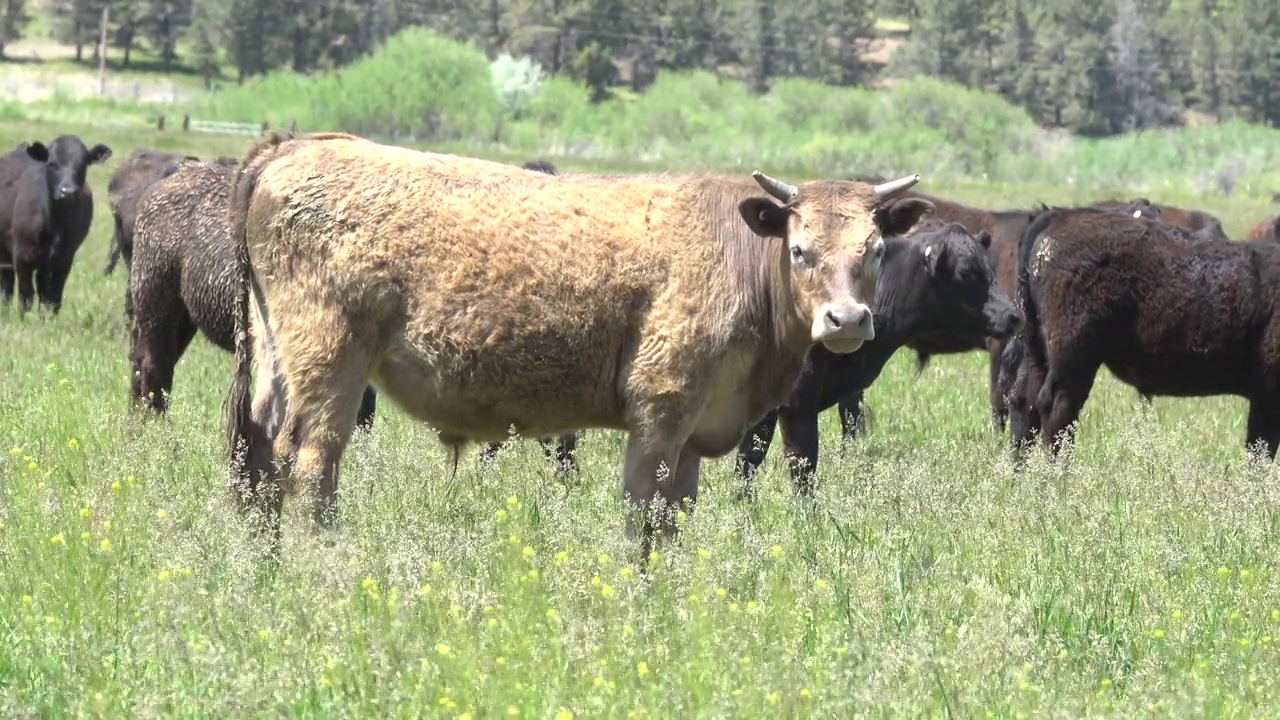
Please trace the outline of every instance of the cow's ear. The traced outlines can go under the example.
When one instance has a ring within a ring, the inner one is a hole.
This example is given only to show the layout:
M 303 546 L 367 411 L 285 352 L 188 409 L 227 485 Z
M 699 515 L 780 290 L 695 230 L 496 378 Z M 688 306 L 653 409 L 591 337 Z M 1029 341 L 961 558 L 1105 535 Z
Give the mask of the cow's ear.
M 975 237 L 978 242 L 984 249 L 990 249 L 991 238 L 990 234 L 985 230 L 980 230 Z
M 48 149 L 42 142 L 36 141 L 29 144 L 25 149 L 28 156 L 37 161 L 43 163 L 48 161 L 49 157 Z
M 96 144 L 89 152 L 89 159 L 90 163 L 98 163 L 104 161 L 112 156 L 112 151 L 108 146 L 101 144 Z
M 936 212 L 936 206 L 931 202 L 921 198 L 904 198 L 882 205 L 876 212 L 876 220 L 882 235 L 905 235 Z
M 787 234 L 790 210 L 782 207 L 769 199 L 761 197 L 743 199 L 739 204 L 739 210 L 745 222 L 755 234 L 764 237 L 786 238 Z
M 923 262 L 927 271 L 930 276 L 936 276 L 945 266 L 943 259 L 945 252 L 945 245 L 941 243 L 926 245 L 923 251 Z

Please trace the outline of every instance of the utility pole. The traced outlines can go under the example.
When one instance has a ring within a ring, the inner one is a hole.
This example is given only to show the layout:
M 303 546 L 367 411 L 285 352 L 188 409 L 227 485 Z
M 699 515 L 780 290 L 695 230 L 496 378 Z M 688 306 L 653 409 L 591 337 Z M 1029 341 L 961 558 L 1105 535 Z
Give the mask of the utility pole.
M 104 97 L 105 93 L 106 75 L 107 51 L 107 35 L 109 15 L 109 7 L 105 2 L 102 8 L 101 20 L 99 57 L 100 55 L 99 70 L 100 75 L 99 82 L 99 95 Z

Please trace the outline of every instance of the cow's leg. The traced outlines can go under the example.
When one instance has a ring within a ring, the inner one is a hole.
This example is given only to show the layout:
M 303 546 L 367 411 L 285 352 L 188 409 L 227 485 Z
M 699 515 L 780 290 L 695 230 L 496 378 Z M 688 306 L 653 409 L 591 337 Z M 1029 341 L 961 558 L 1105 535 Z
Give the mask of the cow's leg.
M 1002 392 L 999 382 L 1002 355 L 1007 342 L 991 342 L 989 353 L 990 358 L 989 375 L 989 401 L 992 427 L 996 433 L 1003 433 L 1010 415 L 1011 409 Z
M 376 409 L 376 392 L 373 386 L 369 385 L 365 389 L 363 393 L 359 410 L 357 414 L 356 427 L 367 432 L 372 430 L 374 416 Z
M 481 450 L 479 456 L 480 462 L 486 464 L 492 461 L 500 450 L 504 447 L 504 443 L 500 442 L 489 442 Z
M 24 312 L 31 310 L 36 296 L 35 279 L 36 269 L 34 265 L 21 262 L 15 258 L 14 267 L 18 287 L 17 292 L 20 310 Z
M 1065 442 L 1074 438 L 1074 425 L 1091 391 L 1099 364 L 1075 361 L 1068 363 L 1056 362 L 1052 364 L 1036 397 L 1037 408 L 1043 420 L 1042 439 L 1055 455 L 1060 452 Z
M 1246 449 L 1252 452 L 1259 443 L 1264 444 L 1268 459 L 1274 460 L 1280 443 L 1280 407 L 1277 403 L 1254 400 L 1250 405 L 1247 424 Z
M 539 442 L 547 459 L 555 464 L 558 473 L 567 473 L 576 471 L 577 467 L 574 455 L 577 437 L 576 431 L 561 434 L 555 438 L 553 448 L 553 440 L 549 437 L 539 438 Z
M 7 263 L 3 263 L 0 267 L 0 295 L 6 304 L 12 301 L 15 289 L 15 274 L 12 266 Z
M 786 460 L 791 472 L 792 481 L 794 490 L 803 497 L 809 497 L 813 495 L 819 447 L 819 414 L 816 408 L 809 407 L 779 409 L 779 423 L 783 441 Z
M 860 391 L 841 398 L 837 403 L 837 407 L 842 429 L 842 438 L 846 441 L 852 441 L 865 430 L 864 399 L 865 391 Z
M 170 279 L 155 273 L 137 287 L 144 312 L 135 316 L 131 322 L 130 339 L 130 355 L 132 367 L 132 404 L 148 402 L 152 410 L 162 414 L 167 412 L 168 396 L 172 389 L 174 370 L 178 361 L 197 332 L 196 326 L 178 299 L 179 293 L 176 281 L 169 283 Z
M 281 458 L 292 458 L 287 467 L 287 487 L 308 497 L 315 530 L 332 528 L 336 521 L 337 494 L 339 461 L 352 435 L 372 363 L 370 356 L 356 340 L 357 336 L 343 315 L 332 307 L 307 303 L 290 304 L 290 294 L 281 293 L 276 307 L 286 307 L 298 323 L 275 336 L 280 355 L 291 358 L 288 374 L 288 399 L 284 427 L 275 439 L 275 455 Z
M 767 456 L 777 425 L 778 414 L 775 410 L 769 412 L 759 423 L 746 433 L 739 445 L 736 456 L 736 469 L 740 477 L 741 483 L 736 496 L 740 500 L 749 500 L 753 495 L 752 483 L 757 472 Z
M 665 501 L 669 494 L 658 492 L 662 485 L 672 483 L 684 442 L 647 440 L 639 433 L 632 431 L 628 436 L 624 459 L 624 476 L 623 499 L 631 505 L 627 515 L 626 536 L 631 542 L 639 538 L 642 557 L 647 557 L 652 549 L 655 534 L 660 530 L 667 536 L 674 531 L 671 508 L 666 507 Z
M 59 312 L 63 299 L 66 284 L 72 269 L 72 263 L 70 258 L 64 255 L 51 258 L 41 273 L 37 277 L 39 297 L 42 305 L 55 314 Z

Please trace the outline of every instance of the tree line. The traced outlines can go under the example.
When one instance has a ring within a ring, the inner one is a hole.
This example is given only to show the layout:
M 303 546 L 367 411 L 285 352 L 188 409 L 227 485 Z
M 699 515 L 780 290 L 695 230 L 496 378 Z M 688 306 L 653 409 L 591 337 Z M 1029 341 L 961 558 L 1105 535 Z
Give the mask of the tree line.
M 240 80 L 282 68 L 306 73 L 342 66 L 378 47 L 382 40 L 408 26 L 425 26 L 455 38 L 476 43 L 492 58 L 503 52 L 532 58 L 551 74 L 569 76 L 586 84 L 599 101 L 624 86 L 643 91 L 660 71 L 700 68 L 740 79 L 762 93 L 774 78 L 799 76 L 837 85 L 865 85 L 925 74 L 993 92 L 1022 107 L 1040 124 L 1095 136 L 1184 123 L 1198 114 L 1221 120 L 1239 118 L 1280 127 L 1280 3 L 1275 0 L 703 0 L 0 0 L 0 41 L 19 39 L 34 3 L 51 15 L 55 39 L 76 46 L 78 58 L 96 52 L 102 7 L 108 8 L 108 40 L 128 65 L 132 51 L 142 47 L 158 55 L 166 68 L 179 61 L 210 79 L 228 71 Z M 886 67 L 871 59 L 892 33 L 876 29 L 876 17 L 902 19 L 909 27 Z

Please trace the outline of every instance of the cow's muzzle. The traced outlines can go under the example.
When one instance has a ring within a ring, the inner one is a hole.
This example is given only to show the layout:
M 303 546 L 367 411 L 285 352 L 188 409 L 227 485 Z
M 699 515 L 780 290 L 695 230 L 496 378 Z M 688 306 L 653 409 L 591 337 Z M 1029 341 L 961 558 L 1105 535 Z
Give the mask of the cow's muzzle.
M 830 303 L 820 307 L 811 329 L 811 339 L 815 344 L 820 343 L 832 352 L 842 354 L 854 352 L 865 342 L 875 338 L 873 314 L 870 308 L 863 303 L 850 303 Z

